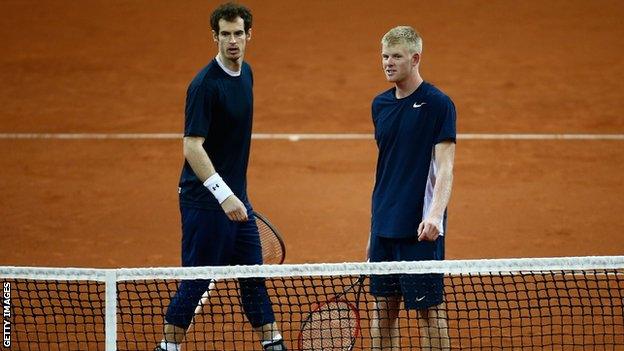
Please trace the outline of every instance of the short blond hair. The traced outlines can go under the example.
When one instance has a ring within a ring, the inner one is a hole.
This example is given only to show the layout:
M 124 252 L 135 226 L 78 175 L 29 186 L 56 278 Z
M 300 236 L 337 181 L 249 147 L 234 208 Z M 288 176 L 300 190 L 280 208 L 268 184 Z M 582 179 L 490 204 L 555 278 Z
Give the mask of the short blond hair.
M 399 45 L 405 45 L 412 55 L 414 53 L 422 54 L 422 39 L 419 33 L 413 28 L 409 26 L 397 26 L 388 31 L 383 37 L 381 41 L 382 45 L 392 46 Z

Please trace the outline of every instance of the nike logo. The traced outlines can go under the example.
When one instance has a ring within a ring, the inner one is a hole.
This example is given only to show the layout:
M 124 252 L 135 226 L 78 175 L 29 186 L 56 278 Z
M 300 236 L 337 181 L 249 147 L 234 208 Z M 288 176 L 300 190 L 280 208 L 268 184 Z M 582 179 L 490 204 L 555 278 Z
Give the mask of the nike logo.
M 426 102 L 423 102 L 419 104 L 417 103 L 415 103 L 413 104 L 413 108 L 418 108 L 426 104 Z
M 415 300 L 419 302 L 425 299 L 426 296 L 426 295 L 419 298 L 415 298 Z

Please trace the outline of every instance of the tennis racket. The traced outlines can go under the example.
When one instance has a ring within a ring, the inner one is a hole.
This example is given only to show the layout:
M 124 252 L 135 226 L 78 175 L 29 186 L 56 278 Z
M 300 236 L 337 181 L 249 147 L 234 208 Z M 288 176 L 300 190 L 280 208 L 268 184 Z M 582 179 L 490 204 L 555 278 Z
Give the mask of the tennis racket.
M 254 212 L 257 227 L 258 227 L 262 250 L 263 264 L 280 264 L 284 263 L 286 251 L 284 242 L 279 232 L 267 218 L 258 212 Z
M 286 249 L 283 239 L 276 227 L 263 215 L 255 211 L 254 210 L 255 221 L 258 228 L 262 252 L 263 264 L 281 264 L 285 261 Z M 195 314 L 199 314 L 202 310 L 203 306 L 208 303 L 210 296 L 210 291 L 214 290 L 216 281 L 212 279 L 208 288 L 202 297 L 195 310 Z
M 353 350 L 355 343 L 361 332 L 360 321 L 360 315 L 358 307 L 364 283 L 365 276 L 361 275 L 355 282 L 341 293 L 333 297 L 329 300 L 318 305 L 302 322 L 298 338 L 298 350 L 303 351 L 348 351 Z M 353 302 L 349 301 L 348 296 L 354 296 Z

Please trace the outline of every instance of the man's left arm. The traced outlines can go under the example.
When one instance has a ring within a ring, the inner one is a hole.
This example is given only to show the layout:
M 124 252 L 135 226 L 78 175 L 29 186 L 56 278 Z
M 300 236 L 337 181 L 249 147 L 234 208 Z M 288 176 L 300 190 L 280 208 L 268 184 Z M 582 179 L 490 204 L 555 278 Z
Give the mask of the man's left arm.
M 442 221 L 451 196 L 453 177 L 453 172 L 455 148 L 455 143 L 451 141 L 445 141 L 435 145 L 435 162 L 437 170 L 436 177 L 436 181 L 434 187 L 431 208 L 427 216 L 420 224 L 418 230 L 418 241 L 426 240 L 433 241 L 437 239 L 440 233 L 439 225 Z

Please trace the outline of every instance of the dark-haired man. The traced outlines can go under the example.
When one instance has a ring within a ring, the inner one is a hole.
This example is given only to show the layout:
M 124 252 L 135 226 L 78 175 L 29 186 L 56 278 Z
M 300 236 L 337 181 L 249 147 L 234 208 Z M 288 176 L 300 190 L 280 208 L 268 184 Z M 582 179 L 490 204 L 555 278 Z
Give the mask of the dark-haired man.
M 218 47 L 218 54 L 191 82 L 187 92 L 183 146 L 185 161 L 180 178 L 179 193 L 182 228 L 182 266 L 195 266 L 251 265 L 263 263 L 259 236 L 252 207 L 247 197 L 246 176 L 250 147 L 253 111 L 253 77 L 251 68 L 243 59 L 246 47 L 251 37 L 252 16 L 250 10 L 240 4 L 226 3 L 215 9 L 211 16 L 211 26 L 214 40 Z M 264 279 L 256 278 L 239 279 L 241 301 L 245 314 L 262 344 L 263 350 L 278 351 L 287 350 L 276 325 L 271 302 L 268 296 Z M 179 351 L 201 296 L 209 287 L 208 280 L 188 280 L 181 283 L 166 312 L 163 341 L 156 347 L 156 351 Z

